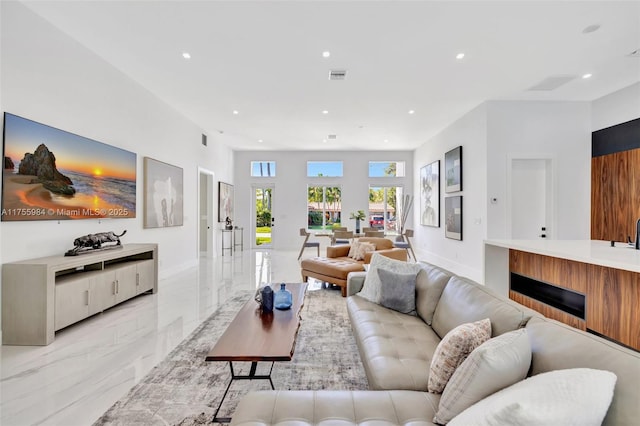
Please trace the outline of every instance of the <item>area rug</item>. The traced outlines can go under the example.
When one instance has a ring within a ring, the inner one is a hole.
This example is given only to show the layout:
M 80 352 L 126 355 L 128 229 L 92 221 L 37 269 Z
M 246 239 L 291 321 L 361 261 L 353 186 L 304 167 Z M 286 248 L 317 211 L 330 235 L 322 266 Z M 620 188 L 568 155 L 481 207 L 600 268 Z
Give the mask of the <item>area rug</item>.
M 228 362 L 205 362 L 204 358 L 243 304 L 254 295 L 244 292 L 233 297 L 222 307 L 206 320 L 123 398 L 114 404 L 94 425 L 178 425 L 183 426 L 210 423 L 230 377 Z M 367 389 L 367 381 L 350 326 L 345 304 L 346 299 L 341 297 L 339 289 L 320 289 L 307 292 L 301 315 L 302 319 L 292 362 L 276 362 L 272 375 L 275 388 L 280 390 Z M 268 381 L 264 380 L 234 381 L 218 416 L 231 416 L 239 400 L 249 391 L 270 389 Z M 234 369 L 246 374 L 251 363 L 234 363 Z M 271 363 L 259 363 L 258 373 L 266 374 Z

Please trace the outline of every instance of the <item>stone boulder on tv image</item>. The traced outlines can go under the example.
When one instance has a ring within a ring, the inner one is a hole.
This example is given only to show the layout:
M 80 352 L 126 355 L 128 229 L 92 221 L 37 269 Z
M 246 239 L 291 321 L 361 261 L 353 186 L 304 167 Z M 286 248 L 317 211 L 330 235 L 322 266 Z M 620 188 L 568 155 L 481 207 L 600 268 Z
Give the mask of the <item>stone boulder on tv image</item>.
M 27 152 L 19 165 L 18 174 L 27 175 L 32 175 L 38 177 L 30 183 L 42 183 L 45 188 L 55 193 L 66 195 L 72 195 L 76 192 L 72 185 L 74 185 L 70 178 L 57 171 L 55 155 L 44 144 L 40 144 L 33 154 Z

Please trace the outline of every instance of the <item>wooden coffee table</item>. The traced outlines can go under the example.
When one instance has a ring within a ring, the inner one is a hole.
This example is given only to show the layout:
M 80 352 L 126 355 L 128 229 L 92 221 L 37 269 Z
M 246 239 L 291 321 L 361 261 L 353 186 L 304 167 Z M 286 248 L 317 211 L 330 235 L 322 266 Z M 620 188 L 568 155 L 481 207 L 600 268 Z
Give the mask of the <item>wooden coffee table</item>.
M 297 334 L 300 324 L 300 313 L 304 302 L 304 298 L 307 287 L 307 283 L 287 283 L 285 288 L 292 293 L 292 307 L 287 310 L 280 310 L 274 309 L 273 313 L 262 314 L 258 303 L 251 299 L 242 307 L 215 345 L 207 355 L 205 361 L 224 361 L 229 362 L 231 377 L 223 396 L 214 415 L 213 422 L 224 423 L 230 422 L 231 418 L 218 418 L 218 414 L 231 385 L 234 380 L 245 380 L 260 379 L 269 380 L 272 389 L 275 389 L 271 378 L 271 374 L 275 361 L 291 361 L 294 352 Z M 252 362 L 248 375 L 236 375 L 233 366 L 234 361 Z M 272 362 L 268 375 L 256 375 L 256 368 L 259 361 Z M 273 284 L 274 293 L 280 288 L 279 284 Z

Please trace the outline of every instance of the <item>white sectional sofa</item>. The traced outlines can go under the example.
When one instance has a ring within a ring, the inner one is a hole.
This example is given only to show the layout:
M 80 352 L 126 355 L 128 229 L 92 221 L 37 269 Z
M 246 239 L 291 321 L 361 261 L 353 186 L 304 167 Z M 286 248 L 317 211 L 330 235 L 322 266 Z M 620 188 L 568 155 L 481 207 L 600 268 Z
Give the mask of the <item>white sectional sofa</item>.
M 640 353 L 549 319 L 523 306 L 494 294 L 486 287 L 426 263 L 422 263 L 416 282 L 416 315 L 403 314 L 373 303 L 358 295 L 364 281 L 365 273 L 351 273 L 347 285 L 347 305 L 352 327 L 369 383 L 369 390 L 355 391 L 269 391 L 249 393 L 240 403 L 233 417 L 232 425 L 405 425 L 409 426 L 432 425 L 442 395 L 428 392 L 427 385 L 431 360 L 440 340 L 451 330 L 461 324 L 490 318 L 493 337 L 524 327 L 531 346 L 531 362 L 528 375 L 533 376 L 556 370 L 583 368 L 611 371 L 617 376 L 613 397 L 603 424 L 609 426 L 637 425 L 640 421 Z

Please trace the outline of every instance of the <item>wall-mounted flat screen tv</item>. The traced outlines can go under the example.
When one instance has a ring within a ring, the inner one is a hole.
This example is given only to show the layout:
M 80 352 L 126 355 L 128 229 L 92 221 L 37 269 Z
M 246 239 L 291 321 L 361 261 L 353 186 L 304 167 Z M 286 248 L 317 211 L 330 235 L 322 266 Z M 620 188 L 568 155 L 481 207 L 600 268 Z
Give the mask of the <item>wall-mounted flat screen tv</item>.
M 134 218 L 136 214 L 136 154 L 131 152 L 11 114 L 5 112 L 3 139 L 3 175 L 1 221 L 14 221 L 119 218 Z

